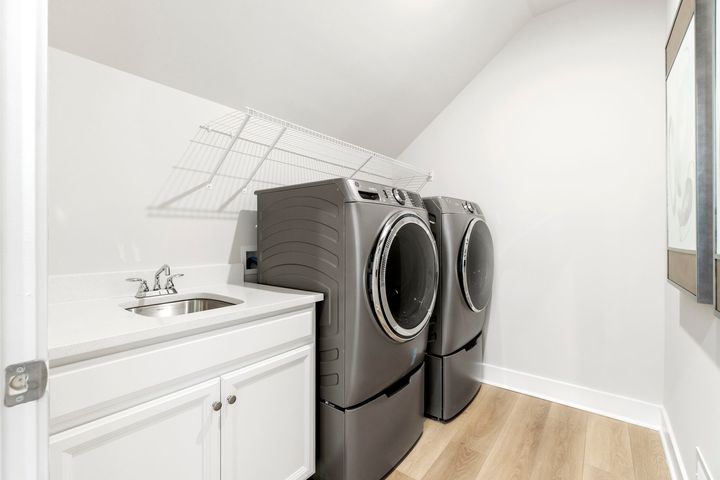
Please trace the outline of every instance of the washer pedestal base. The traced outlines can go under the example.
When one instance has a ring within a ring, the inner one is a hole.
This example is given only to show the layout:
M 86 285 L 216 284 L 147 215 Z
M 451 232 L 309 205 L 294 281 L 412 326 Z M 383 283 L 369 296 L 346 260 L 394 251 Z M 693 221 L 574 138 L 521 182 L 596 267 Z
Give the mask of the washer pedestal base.
M 320 402 L 318 407 L 317 458 L 317 472 L 313 478 L 320 480 L 379 480 L 398 464 L 413 446 L 422 434 L 423 424 L 424 366 L 422 366 L 376 397 L 354 408 L 342 409 Z
M 482 335 L 480 334 L 458 351 L 446 356 L 438 356 L 427 354 L 425 358 L 426 371 L 425 394 L 425 415 L 442 421 L 448 421 L 461 412 L 473 399 L 481 387 L 481 383 L 478 378 L 478 368 L 483 359 Z

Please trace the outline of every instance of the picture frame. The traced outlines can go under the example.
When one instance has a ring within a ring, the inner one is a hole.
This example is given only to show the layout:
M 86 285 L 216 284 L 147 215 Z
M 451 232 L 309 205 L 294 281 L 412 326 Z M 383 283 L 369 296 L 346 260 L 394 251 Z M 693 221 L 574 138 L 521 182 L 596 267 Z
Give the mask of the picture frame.
M 714 208 L 715 200 L 713 175 L 715 154 L 714 115 L 714 52 L 715 0 L 681 0 L 666 46 L 667 220 L 667 280 L 681 290 L 695 296 L 698 303 L 711 304 L 715 302 L 716 288 Z

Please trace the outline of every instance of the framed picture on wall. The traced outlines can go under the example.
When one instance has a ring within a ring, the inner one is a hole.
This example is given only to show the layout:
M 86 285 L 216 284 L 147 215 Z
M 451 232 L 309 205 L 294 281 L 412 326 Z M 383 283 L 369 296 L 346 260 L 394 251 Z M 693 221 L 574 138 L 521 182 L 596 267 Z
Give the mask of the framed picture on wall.
M 713 240 L 713 203 L 714 199 L 712 181 L 714 151 L 712 106 L 714 37 L 711 32 L 714 27 L 714 0 L 684 0 L 680 3 L 666 47 L 666 116 L 667 168 L 667 275 L 670 282 L 682 290 L 696 296 L 698 303 L 712 303 L 714 298 L 714 284 L 713 259 L 715 255 L 715 244 Z
M 715 88 L 712 90 L 713 96 L 713 106 L 715 107 L 712 113 L 714 138 L 714 176 L 714 197 L 714 229 L 714 240 L 713 244 L 714 254 L 713 266 L 714 270 L 714 292 L 715 296 L 714 304 L 715 314 L 720 317 L 720 219 L 718 211 L 720 208 L 720 130 L 720 123 L 717 118 L 720 108 L 718 104 L 720 97 L 718 88 L 720 80 L 720 64 L 717 60 L 717 52 L 720 52 L 720 39 L 717 33 L 717 26 L 720 19 L 720 10 L 715 2 L 712 2 L 714 23 L 713 21 L 712 27 L 716 29 L 712 31 L 713 37 L 713 58 L 712 81 Z

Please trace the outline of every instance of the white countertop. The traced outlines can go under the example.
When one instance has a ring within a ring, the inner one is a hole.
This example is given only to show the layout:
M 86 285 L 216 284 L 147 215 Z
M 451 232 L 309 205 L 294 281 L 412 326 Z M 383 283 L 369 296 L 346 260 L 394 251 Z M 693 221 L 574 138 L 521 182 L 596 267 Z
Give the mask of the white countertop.
M 53 303 L 48 306 L 49 361 L 55 366 L 154 343 L 200 332 L 247 322 L 279 312 L 310 305 L 323 299 L 323 294 L 253 284 L 243 285 L 222 284 L 212 286 L 183 289 L 177 294 L 139 300 L 131 296 Z M 186 299 L 200 297 L 244 301 L 241 304 L 168 318 L 154 318 L 125 311 L 125 307 Z

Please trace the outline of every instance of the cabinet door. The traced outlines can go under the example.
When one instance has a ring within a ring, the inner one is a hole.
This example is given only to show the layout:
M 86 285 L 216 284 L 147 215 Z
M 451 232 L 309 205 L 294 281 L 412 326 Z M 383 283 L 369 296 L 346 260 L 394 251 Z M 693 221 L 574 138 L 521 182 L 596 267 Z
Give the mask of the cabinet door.
M 185 480 L 220 480 L 220 412 L 213 411 L 212 404 L 219 400 L 219 379 L 214 379 L 52 436 L 50 440 L 50 480 L 155 480 L 162 479 Z
M 221 377 L 221 390 L 224 403 L 222 418 L 222 480 L 286 480 L 305 479 L 314 473 L 314 433 L 315 429 L 314 380 L 314 350 L 312 346 L 305 346 L 225 375 Z

